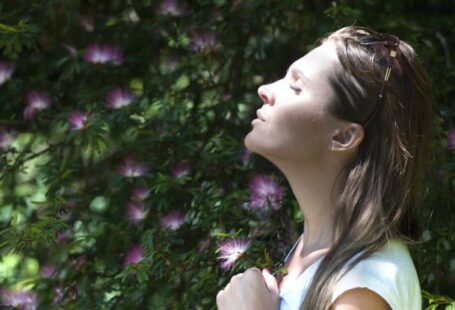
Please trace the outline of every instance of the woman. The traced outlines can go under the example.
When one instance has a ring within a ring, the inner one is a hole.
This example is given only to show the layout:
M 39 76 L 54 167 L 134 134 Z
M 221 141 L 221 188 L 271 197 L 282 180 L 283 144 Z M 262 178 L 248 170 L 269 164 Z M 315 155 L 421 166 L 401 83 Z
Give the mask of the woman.
M 264 104 L 257 112 L 257 117 L 252 123 L 252 129 L 245 139 L 246 148 L 268 159 L 280 169 L 287 178 L 304 216 L 304 232 L 286 259 L 287 274 L 281 279 L 276 279 L 266 270 L 251 269 L 232 278 L 230 282 L 216 297 L 219 309 L 407 309 L 421 309 L 421 296 L 417 274 L 406 245 L 420 237 L 417 216 L 419 201 L 422 165 L 426 158 L 433 109 L 430 82 L 413 49 L 395 36 L 386 36 L 362 27 L 345 27 L 322 39 L 322 44 L 291 65 L 284 78 L 259 88 L 258 93 Z

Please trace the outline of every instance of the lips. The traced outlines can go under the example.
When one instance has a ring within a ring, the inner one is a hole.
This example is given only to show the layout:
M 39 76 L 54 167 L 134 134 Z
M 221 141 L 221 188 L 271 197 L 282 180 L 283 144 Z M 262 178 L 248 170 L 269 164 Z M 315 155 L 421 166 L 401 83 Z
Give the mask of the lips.
M 262 115 L 260 111 L 261 110 L 257 110 L 256 112 L 257 118 L 261 120 L 261 121 L 265 121 L 265 120 Z

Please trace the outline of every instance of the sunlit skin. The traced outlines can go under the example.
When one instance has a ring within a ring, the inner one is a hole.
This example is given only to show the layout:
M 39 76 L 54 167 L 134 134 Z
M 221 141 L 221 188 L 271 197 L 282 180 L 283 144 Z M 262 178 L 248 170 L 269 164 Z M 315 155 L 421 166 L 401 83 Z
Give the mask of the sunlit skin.
M 249 150 L 266 158 L 279 168 L 288 180 L 305 220 L 305 234 L 287 264 L 288 273 L 280 283 L 267 271 L 254 268 L 233 277 L 230 282 L 217 296 L 218 309 L 279 309 L 279 289 L 285 282 L 291 282 L 309 266 L 327 252 L 332 243 L 332 218 L 336 197 L 331 194 L 337 190 L 336 178 L 339 173 L 356 155 L 364 136 L 364 131 L 361 125 L 341 120 L 329 114 L 327 108 L 336 97 L 328 81 L 329 77 L 343 69 L 337 57 L 334 42 L 327 41 L 293 63 L 283 78 L 273 83 L 259 87 L 258 94 L 264 105 L 258 110 L 256 119 L 252 121 L 252 129 L 245 138 L 245 145 Z M 389 309 L 387 304 L 378 294 L 366 289 L 354 289 L 344 293 L 332 304 L 331 309 L 338 310 L 371 309 Z

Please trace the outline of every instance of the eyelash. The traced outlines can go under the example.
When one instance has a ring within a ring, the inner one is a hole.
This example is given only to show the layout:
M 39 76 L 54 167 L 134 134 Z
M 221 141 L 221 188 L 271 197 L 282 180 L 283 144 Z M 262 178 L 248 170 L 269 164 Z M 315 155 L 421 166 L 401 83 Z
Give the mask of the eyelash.
M 292 84 L 289 85 L 289 86 L 296 94 L 300 94 L 302 90 L 299 88 Z

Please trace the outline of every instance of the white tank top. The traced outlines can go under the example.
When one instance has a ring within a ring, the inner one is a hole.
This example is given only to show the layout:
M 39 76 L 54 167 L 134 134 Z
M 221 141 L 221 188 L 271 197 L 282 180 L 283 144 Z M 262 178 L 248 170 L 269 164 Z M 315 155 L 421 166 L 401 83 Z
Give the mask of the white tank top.
M 407 247 L 404 243 L 398 240 L 391 240 L 385 245 L 383 249 L 375 253 L 357 264 L 336 283 L 333 290 L 332 303 L 342 294 L 350 289 L 359 288 L 366 288 L 378 294 L 388 303 L 392 310 L 421 310 L 421 292 L 417 273 Z M 312 264 L 292 283 L 288 282 L 280 289 L 280 310 L 300 310 L 300 301 L 305 298 L 309 287 L 323 257 L 321 257 Z M 287 255 L 284 261 L 288 259 L 298 243 L 299 238 Z

